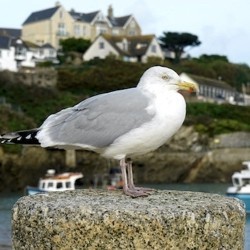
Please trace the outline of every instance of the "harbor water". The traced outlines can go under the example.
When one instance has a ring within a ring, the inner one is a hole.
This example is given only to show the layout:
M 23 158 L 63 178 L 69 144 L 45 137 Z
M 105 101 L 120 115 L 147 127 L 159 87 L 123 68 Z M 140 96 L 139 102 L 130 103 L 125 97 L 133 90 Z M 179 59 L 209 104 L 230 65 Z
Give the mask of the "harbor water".
M 0 250 L 7 250 L 11 249 L 11 210 L 16 201 L 24 194 L 21 193 L 0 193 Z M 180 190 L 200 192 L 216 193 L 219 194 L 224 195 L 229 184 L 172 184 L 166 185 L 161 184 L 157 185 L 146 185 L 149 187 L 162 190 Z M 249 214 L 246 221 L 245 242 L 245 250 L 250 249 L 250 214 Z

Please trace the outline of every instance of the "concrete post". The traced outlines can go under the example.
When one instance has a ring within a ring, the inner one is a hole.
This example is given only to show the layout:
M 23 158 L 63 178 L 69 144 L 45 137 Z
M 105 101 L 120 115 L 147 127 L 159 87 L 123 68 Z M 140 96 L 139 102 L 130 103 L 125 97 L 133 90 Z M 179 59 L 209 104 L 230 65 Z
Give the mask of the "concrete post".
M 213 194 L 175 191 L 157 191 L 149 197 L 133 199 L 125 195 L 120 191 L 79 190 L 75 191 L 51 193 L 22 197 L 13 207 L 12 227 L 13 231 L 13 249 L 66 249 L 137 249 L 141 250 L 154 249 L 164 249 L 168 250 L 175 249 L 243 249 L 245 217 L 245 211 L 241 202 L 235 199 Z
M 66 150 L 65 152 L 65 156 L 66 166 L 73 168 L 76 167 L 76 154 L 75 150 Z

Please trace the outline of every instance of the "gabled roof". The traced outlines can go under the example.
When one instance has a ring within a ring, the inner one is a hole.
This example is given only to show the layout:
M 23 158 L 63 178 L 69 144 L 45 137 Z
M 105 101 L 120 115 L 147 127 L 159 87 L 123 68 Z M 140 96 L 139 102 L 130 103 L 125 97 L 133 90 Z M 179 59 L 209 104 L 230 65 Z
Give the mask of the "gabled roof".
M 53 49 L 55 48 L 49 43 L 45 43 L 47 44 L 43 44 L 42 46 L 39 47 L 46 49 L 44 48 Z
M 149 46 L 152 41 L 152 39 L 156 36 L 152 35 L 143 35 L 139 36 L 131 36 L 129 37 L 130 45 L 130 53 L 133 55 L 137 56 L 144 55 L 148 49 Z
M 155 36 L 153 35 L 130 36 L 115 36 L 103 35 L 104 38 L 117 50 L 120 54 L 130 56 L 132 57 L 137 56 L 141 56 L 145 54 L 152 40 Z M 124 40 L 127 41 L 128 48 L 127 51 L 122 50 L 117 44 L 123 42 Z
M 21 37 L 21 29 L 7 28 L 0 28 L 0 35 L 5 36 L 12 37 L 14 38 Z
M 11 44 L 11 38 L 7 36 L 1 36 L 0 34 L 0 48 L 3 49 L 9 49 Z
M 51 8 L 35 12 L 31 13 L 29 17 L 24 21 L 23 25 L 30 23 L 36 22 L 48 19 L 50 19 L 60 7 L 61 6 L 57 6 L 52 8 Z
M 84 22 L 91 23 L 94 19 L 96 16 L 100 11 L 97 11 L 89 13 L 84 13 L 76 12 L 73 10 L 72 9 L 69 13 L 75 20 Z
M 29 41 L 25 41 L 27 40 L 23 41 L 26 47 L 30 49 L 38 49 L 40 46 L 36 44 Z
M 111 17 L 107 16 L 108 20 L 110 21 L 114 28 L 115 27 L 124 27 L 127 22 L 131 16 L 132 15 L 126 15 L 128 16 L 117 17 L 109 18 Z
M 23 41 L 24 44 L 27 48 L 32 49 L 46 49 L 44 48 L 54 49 L 54 48 L 50 43 L 46 43 L 40 46 L 36 44 L 29 41 Z
M 198 83 L 198 84 L 203 85 L 211 86 L 215 87 L 229 90 L 234 91 L 235 91 L 235 89 L 227 83 L 223 81 L 215 79 L 205 77 L 201 76 L 199 76 L 187 73 L 187 75 Z

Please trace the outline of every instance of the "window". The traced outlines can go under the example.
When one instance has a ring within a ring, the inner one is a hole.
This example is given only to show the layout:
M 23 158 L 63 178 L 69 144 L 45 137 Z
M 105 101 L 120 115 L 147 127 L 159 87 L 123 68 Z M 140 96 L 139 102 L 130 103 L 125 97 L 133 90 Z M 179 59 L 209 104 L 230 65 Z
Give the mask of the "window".
M 66 182 L 66 188 L 71 188 L 71 182 Z
M 80 34 L 80 26 L 79 25 L 75 25 L 74 28 L 74 32 L 76 36 L 79 36 Z
M 54 56 L 54 50 L 53 49 L 49 49 L 49 56 L 52 57 Z
M 39 54 L 41 57 L 44 53 L 43 49 L 39 49 Z
M 53 188 L 53 182 L 49 182 L 48 184 L 48 188 Z
M 104 42 L 100 42 L 99 45 L 99 49 L 104 49 L 105 47 Z
M 151 50 L 151 52 L 156 53 L 156 45 L 152 45 Z
M 58 182 L 56 187 L 57 189 L 61 189 L 63 186 L 62 182 Z
M 19 46 L 17 46 L 15 51 L 15 55 L 18 56 L 26 55 L 25 54 L 25 49 L 24 51 L 23 47 Z
M 136 31 L 134 29 L 130 29 L 128 32 L 128 35 L 131 36 L 135 36 L 136 35 Z
M 63 17 L 63 11 L 60 11 L 59 15 L 61 20 Z
M 82 31 L 82 35 L 85 36 L 86 34 L 86 28 L 87 27 L 83 26 Z
M 0 59 L 2 56 L 2 50 L 0 50 Z
M 66 30 L 65 25 L 64 23 L 58 23 L 58 35 L 65 35 L 66 34 Z

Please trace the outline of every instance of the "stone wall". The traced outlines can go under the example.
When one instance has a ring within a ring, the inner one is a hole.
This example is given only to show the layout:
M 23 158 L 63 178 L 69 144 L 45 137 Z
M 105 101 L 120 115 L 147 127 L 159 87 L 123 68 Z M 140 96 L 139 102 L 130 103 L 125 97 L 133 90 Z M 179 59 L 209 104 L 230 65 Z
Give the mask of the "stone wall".
M 42 87 L 55 87 L 57 83 L 57 71 L 53 68 L 37 68 L 33 70 L 25 70 L 18 72 L 14 72 L 6 71 L 0 72 L 1 76 L 1 78 L 5 79 L 6 82 L 18 82 L 29 86 L 34 85 Z

